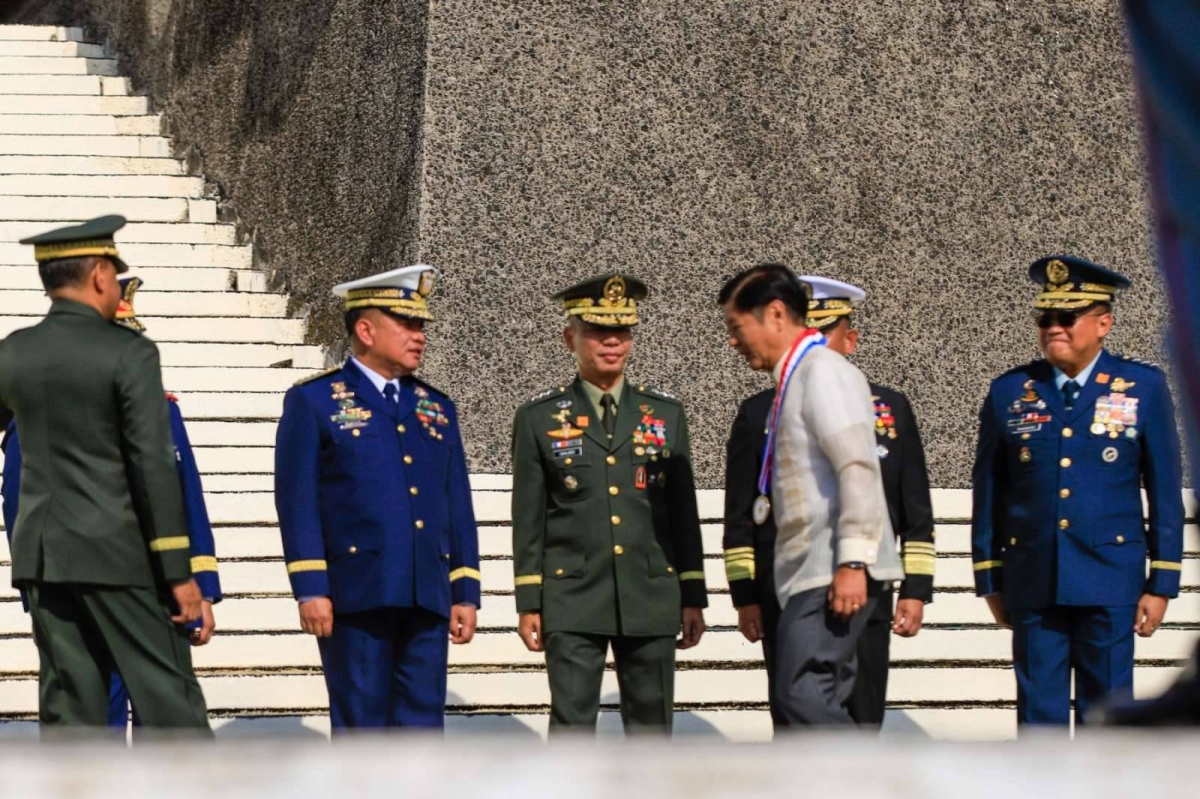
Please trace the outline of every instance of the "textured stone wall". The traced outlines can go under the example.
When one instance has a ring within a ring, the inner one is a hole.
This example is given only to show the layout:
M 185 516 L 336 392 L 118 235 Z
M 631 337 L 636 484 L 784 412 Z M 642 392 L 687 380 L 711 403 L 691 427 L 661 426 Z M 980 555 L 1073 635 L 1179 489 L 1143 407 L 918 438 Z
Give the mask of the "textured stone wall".
M 419 2 L 236 3 L 232 0 L 62 0 L 109 29 L 141 81 L 168 112 L 179 140 L 204 149 L 206 173 L 216 178 L 296 297 L 319 305 L 314 335 L 332 342 L 338 325 L 322 295 L 328 283 L 418 257 L 444 269 L 426 375 L 462 405 L 473 469 L 507 472 L 510 416 L 522 399 L 571 375 L 550 293 L 590 273 L 628 269 L 652 285 L 631 368 L 634 378 L 682 395 L 687 404 L 702 482 L 719 485 L 726 432 L 740 398 L 765 385 L 727 348 L 714 298 L 725 277 L 767 258 L 862 285 L 870 295 L 858 317 L 864 336 L 857 362 L 870 376 L 908 392 L 923 427 L 935 486 L 968 486 L 977 406 L 991 377 L 1036 354 L 1027 263 L 1047 251 L 1072 251 L 1125 271 L 1137 281 L 1120 305 L 1113 348 L 1157 360 L 1164 300 L 1153 272 L 1135 103 L 1117 4 L 1111 0 L 1057 0 L 1037 3 L 844 0 L 832 3 L 434 0 Z

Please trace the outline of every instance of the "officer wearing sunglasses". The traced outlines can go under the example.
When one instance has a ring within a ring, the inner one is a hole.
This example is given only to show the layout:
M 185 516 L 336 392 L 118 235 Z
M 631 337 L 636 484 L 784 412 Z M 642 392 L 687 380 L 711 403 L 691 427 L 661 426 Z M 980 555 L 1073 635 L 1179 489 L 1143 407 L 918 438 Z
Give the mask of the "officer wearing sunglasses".
M 1040 259 L 1030 266 L 1030 278 L 1044 287 L 1034 300 L 1042 359 L 1013 369 L 993 381 L 982 409 L 974 473 L 972 544 L 976 593 L 986 599 L 997 623 L 1012 629 L 1019 724 L 1067 725 L 1070 719 L 1071 671 L 1074 667 L 1077 724 L 1106 696 L 1133 692 L 1134 633 L 1147 638 L 1161 625 L 1169 598 L 1178 595 L 1182 565 L 1181 457 L 1172 401 L 1164 374 L 1156 366 L 1106 352 L 1103 341 L 1113 327 L 1112 307 L 1118 291 L 1131 285 L 1123 275 L 1080 258 L 1057 254 Z M 1148 500 L 1148 525 L 1143 522 L 1141 491 L 1144 484 Z

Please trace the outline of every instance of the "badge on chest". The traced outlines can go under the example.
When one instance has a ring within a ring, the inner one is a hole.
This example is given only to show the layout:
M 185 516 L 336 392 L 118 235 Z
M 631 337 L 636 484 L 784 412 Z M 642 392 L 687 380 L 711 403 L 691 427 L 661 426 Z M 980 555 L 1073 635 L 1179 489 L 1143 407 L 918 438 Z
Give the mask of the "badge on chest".
M 1042 429 L 1042 425 L 1051 422 L 1051 416 L 1046 412 L 1047 404 L 1038 394 L 1035 389 L 1033 380 L 1027 380 L 1023 385 L 1023 394 L 1007 407 L 1010 417 L 1007 422 L 1008 432 L 1015 434 L 1023 434 L 1036 432 Z
M 355 393 L 347 390 L 344 382 L 335 382 L 331 384 L 331 398 L 337 402 L 339 409 L 337 413 L 330 416 L 331 422 L 337 424 L 339 430 L 354 430 L 354 435 L 358 436 L 358 429 L 367 427 L 373 411 L 358 406 L 355 397 Z
M 1117 388 L 1126 390 L 1136 385 L 1115 377 L 1112 384 L 1113 393 L 1099 397 L 1096 401 L 1093 421 L 1090 430 L 1095 435 L 1107 435 L 1111 438 L 1117 438 L 1122 434 L 1129 438 L 1137 438 L 1138 410 L 1138 398 L 1129 396 L 1122 391 L 1118 393 Z

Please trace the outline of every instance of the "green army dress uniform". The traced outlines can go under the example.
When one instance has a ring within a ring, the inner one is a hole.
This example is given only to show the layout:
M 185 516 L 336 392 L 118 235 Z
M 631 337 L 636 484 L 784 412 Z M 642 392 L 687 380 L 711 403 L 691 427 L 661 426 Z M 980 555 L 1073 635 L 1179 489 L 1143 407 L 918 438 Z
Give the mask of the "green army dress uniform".
M 204 699 L 193 672 L 186 630 L 170 621 L 170 584 L 191 578 L 190 548 L 156 345 L 138 332 L 107 322 L 92 306 L 57 298 L 40 324 L 13 333 L 0 343 L 0 405 L 15 413 L 23 452 L 19 513 L 11 546 L 14 584 L 27 594 L 40 658 L 39 717 L 44 726 L 106 726 L 109 678 L 116 667 L 128 686 L 135 707 L 145 727 L 208 728 Z M 118 256 L 112 235 L 125 221 L 115 215 L 28 239 L 39 262 L 90 255 L 108 256 L 122 273 L 127 268 Z
M 596 725 L 606 646 L 613 645 L 625 730 L 669 729 L 672 722 L 675 643 L 683 607 L 703 608 L 707 604 L 700 530 L 687 426 L 682 404 L 672 395 L 624 380 L 612 392 L 616 405 L 611 438 L 606 434 L 601 390 L 578 377 L 570 386 L 552 388 L 524 404 L 516 414 L 513 438 L 513 533 L 517 612 L 541 612 L 552 699 L 551 724 L 555 727 Z M 626 327 L 637 322 L 633 306 L 640 283 L 617 277 L 634 288 L 627 307 L 616 302 L 607 315 L 583 317 L 589 323 Z M 567 304 L 581 290 L 615 295 L 608 275 L 564 293 Z

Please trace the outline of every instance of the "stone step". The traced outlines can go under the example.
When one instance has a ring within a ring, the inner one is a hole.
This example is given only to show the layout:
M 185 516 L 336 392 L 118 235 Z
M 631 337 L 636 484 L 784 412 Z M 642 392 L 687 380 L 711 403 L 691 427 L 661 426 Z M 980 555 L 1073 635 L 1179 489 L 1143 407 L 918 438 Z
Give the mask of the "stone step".
M 252 248 L 247 245 L 169 244 L 153 243 L 129 243 L 119 242 L 119 248 L 123 259 L 134 269 L 142 267 L 220 267 L 238 269 L 249 269 L 252 265 Z M 32 255 L 32 247 L 14 242 L 0 242 L 0 264 L 20 264 L 29 262 Z M 119 208 L 124 200 L 112 203 Z M 57 226 L 59 222 L 53 222 L 48 227 Z M 1 204 L 4 198 L 0 197 Z
M 307 345 L 300 346 L 267 344 L 208 343 L 174 343 L 166 342 L 159 345 L 162 364 L 166 367 L 178 366 L 258 367 L 268 367 L 290 360 L 293 367 L 317 370 L 324 368 L 324 353 L 320 347 Z M 153 335 L 153 331 L 148 331 L 148 335 Z
M 157 342 L 206 342 L 300 344 L 304 343 L 304 320 L 284 318 L 269 318 L 249 319 L 227 318 L 216 324 L 211 318 L 149 317 L 142 316 L 141 319 L 153 333 L 151 337 Z M 0 316 L 0 336 L 6 336 L 14 330 L 31 326 L 37 323 L 39 316 Z M 280 411 L 277 407 L 272 414 L 250 414 L 260 416 L 277 416 Z M 226 414 L 221 416 L 242 416 L 246 414 Z M 189 389 L 203 392 L 215 389 Z M 180 392 L 189 390 L 177 385 Z M 207 399 L 202 399 L 197 404 L 203 404 Z
M 216 367 L 170 367 L 163 370 L 164 385 L 171 391 L 232 392 L 269 392 L 278 394 L 281 400 L 283 393 L 297 381 L 312 374 L 318 370 L 295 368 L 239 368 L 235 369 Z M 299 320 L 283 319 L 277 321 L 294 322 Z M 257 321 L 253 320 L 235 320 L 240 321 Z
M 178 267 L 139 267 L 131 273 L 141 278 L 156 291 L 175 292 L 221 292 L 225 291 L 263 293 L 267 291 L 265 274 L 251 270 L 220 268 Z M 32 262 L 28 265 L 0 265 L 0 289 L 15 289 L 40 290 L 42 285 L 36 266 Z
M 216 212 L 215 202 L 207 200 L 191 200 L 180 198 L 109 198 L 0 196 L 0 217 L 10 220 L 45 221 L 48 228 L 53 227 L 62 219 L 89 218 L 99 215 L 117 213 L 132 221 L 163 222 L 215 222 Z M 12 258 L 2 258 L 6 262 L 11 262 Z M 172 264 L 146 264 L 159 266 Z
M 0 75 L 0 105 L 4 105 L 3 95 L 15 94 L 22 95 L 90 95 L 123 96 L 129 95 L 129 78 L 91 75 Z
M 0 134 L 37 135 L 119 135 L 156 136 L 162 133 L 161 115 L 126 116 L 104 115 L 72 115 L 20 114 L 0 114 Z
M 0 38 L 0 52 L 0 57 L 34 57 L 57 58 L 104 58 L 108 55 L 102 45 L 71 41 L 57 41 L 9 40 Z M 5 34 L 0 29 L 0 37 Z
M 175 176 L 184 174 L 182 162 L 172 158 L 117 157 L 88 155 L 0 155 L 0 174 L 80 175 L 85 174 L 118 175 L 164 175 Z M 5 215 L 6 220 L 13 218 Z
M 24 114 L 41 115 L 90 115 L 138 116 L 148 114 L 150 107 L 148 98 L 143 96 L 58 95 L 10 95 L 4 96 L 0 104 L 0 116 Z M 0 41 L 0 50 L 5 43 Z
M 149 289 L 137 293 L 137 312 L 148 317 L 157 316 L 278 318 L 286 316 L 288 297 L 278 294 L 160 291 Z M 0 292 L 0 315 L 33 314 L 41 315 L 50 309 L 50 300 L 40 291 L 9 290 Z
M 233 245 L 237 243 L 235 226 L 226 224 L 162 223 L 134 223 L 128 224 L 115 234 L 118 244 L 124 247 L 136 243 Z M 0 244 L 17 242 L 22 239 L 48 230 L 48 223 L 40 221 L 0 221 Z M 81 224 L 84 220 L 58 220 L 53 224 L 62 225 Z
M 115 197 L 160 198 L 173 197 L 200 198 L 204 190 L 203 178 L 147 175 L 137 176 L 60 176 L 0 174 L 0 195 L 37 196 L 69 196 L 106 198 Z
M 68 27 L 33 25 L 0 25 L 0 41 L 84 42 L 84 30 L 80 27 Z
M 97 135 L 58 135 L 38 134 L 34 135 L 0 135 L 0 153 L 11 155 L 73 155 L 168 158 L 172 156 L 170 139 L 161 136 Z
M 210 713 L 228 710 L 325 710 L 329 702 L 323 676 L 318 674 L 287 675 L 201 675 L 200 682 Z M 963 668 L 936 674 L 920 670 L 892 669 L 889 676 L 888 701 L 897 704 L 974 700 L 965 693 L 973 690 L 992 701 L 1015 701 L 1015 681 L 1010 670 Z M 447 709 L 466 709 L 503 705 L 516 708 L 546 708 L 551 701 L 546 673 L 539 671 L 454 673 L 448 675 Z M 723 671 L 719 679 L 704 671 L 679 670 L 674 677 L 676 704 L 756 704 L 765 701 L 767 687 L 764 669 Z M 0 713 L 29 713 L 37 711 L 36 680 L 29 678 L 0 682 Z M 1135 670 L 1134 687 L 1136 696 L 1152 696 L 1164 690 L 1178 675 L 1179 669 L 1144 667 Z M 601 703 L 615 705 L 619 695 L 616 672 L 607 670 L 602 678 Z M 202 652 L 215 643 L 195 650 L 195 661 L 203 660 Z
M 283 393 L 240 393 L 218 392 L 196 392 L 176 391 L 185 414 L 190 419 L 264 419 L 277 418 L 282 411 Z
M 119 74 L 117 61 L 111 58 L 79 57 L 76 53 L 69 56 L 44 56 L 14 55 L 5 54 L 0 48 L 0 76 L 82 75 L 115 76 Z

